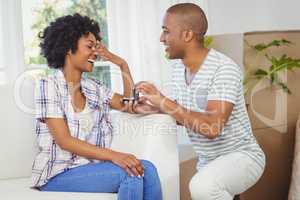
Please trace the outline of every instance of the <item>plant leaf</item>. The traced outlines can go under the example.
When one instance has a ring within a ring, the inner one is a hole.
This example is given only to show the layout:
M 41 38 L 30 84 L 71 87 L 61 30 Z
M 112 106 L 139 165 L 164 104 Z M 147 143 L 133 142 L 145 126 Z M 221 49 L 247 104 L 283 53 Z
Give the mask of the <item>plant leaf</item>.
M 294 44 L 292 42 L 285 39 L 283 39 L 281 40 L 282 44 L 288 44 L 286 45 L 290 44 Z
M 267 48 L 268 48 L 268 46 L 262 43 L 260 44 L 254 45 L 253 48 L 258 51 L 262 51 Z
M 293 43 L 285 39 L 280 39 L 282 40 L 274 40 L 268 43 L 269 44 L 261 43 L 257 44 L 252 47 L 257 51 L 262 51 L 266 49 L 274 46 L 277 47 L 285 45 L 287 46 Z
M 257 69 L 254 73 L 254 75 L 260 78 L 262 78 L 264 76 L 268 75 L 268 72 L 264 70 L 259 68 L 260 69 Z
M 290 90 L 285 83 L 281 82 L 278 82 L 277 85 L 279 85 L 283 90 L 285 92 L 289 94 L 291 94 L 291 91 Z
M 204 41 L 204 47 L 208 48 L 212 43 L 213 41 L 213 37 L 211 36 L 205 36 Z
M 274 83 L 280 87 L 283 91 L 289 94 L 291 94 L 291 92 L 289 88 L 288 88 L 286 83 L 282 82 L 282 80 L 280 80 L 277 73 L 275 74 L 274 75 Z

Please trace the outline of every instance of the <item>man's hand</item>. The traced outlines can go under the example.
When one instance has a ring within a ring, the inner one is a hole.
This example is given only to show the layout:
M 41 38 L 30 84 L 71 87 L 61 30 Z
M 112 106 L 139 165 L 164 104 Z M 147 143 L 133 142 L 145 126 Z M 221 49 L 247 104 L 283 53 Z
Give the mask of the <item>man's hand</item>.
M 154 106 L 149 103 L 146 98 L 142 96 L 141 98 L 140 96 L 138 103 L 135 103 L 133 106 L 133 111 L 138 114 L 151 114 L 158 113 L 159 111 L 159 109 L 154 107 Z
M 159 109 L 161 103 L 165 97 L 162 94 L 153 84 L 146 82 L 142 81 L 144 82 L 140 82 L 136 85 L 136 89 L 137 91 L 142 93 L 144 98 L 150 102 L 154 108 Z

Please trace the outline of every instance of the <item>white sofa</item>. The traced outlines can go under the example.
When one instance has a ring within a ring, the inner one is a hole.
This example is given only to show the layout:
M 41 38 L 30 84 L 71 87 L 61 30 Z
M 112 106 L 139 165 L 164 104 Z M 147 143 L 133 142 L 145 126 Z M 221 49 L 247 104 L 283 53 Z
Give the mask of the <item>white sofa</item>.
M 32 84 L 25 81 L 13 92 L 15 88 L 11 85 L 0 85 L 1 98 L 0 99 L 1 112 L 0 119 L 0 131 L 1 135 L 0 146 L 0 200 L 100 200 L 110 200 L 117 199 L 117 194 L 83 193 L 47 192 L 40 192 L 29 188 L 32 161 L 34 156 L 35 148 L 35 138 L 33 118 L 33 114 L 28 114 L 32 105 Z M 164 200 L 179 200 L 179 166 L 177 145 L 176 128 L 174 120 L 166 115 L 159 114 L 144 116 L 140 116 L 117 112 L 113 112 L 112 116 L 114 128 L 114 136 L 112 148 L 117 150 L 135 154 L 138 158 L 150 160 L 156 165 L 161 180 Z

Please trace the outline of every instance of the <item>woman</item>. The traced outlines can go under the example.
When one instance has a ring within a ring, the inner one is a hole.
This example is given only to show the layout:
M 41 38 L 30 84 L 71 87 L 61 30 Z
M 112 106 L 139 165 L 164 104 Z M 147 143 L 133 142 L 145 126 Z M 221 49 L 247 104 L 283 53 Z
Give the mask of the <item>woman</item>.
M 109 108 L 125 111 L 132 111 L 130 106 L 125 106 L 121 101 L 123 97 L 130 97 L 131 87 L 133 83 L 128 66 L 125 60 L 110 52 L 103 46 L 99 35 L 100 31 L 98 24 L 94 21 L 78 14 L 74 14 L 58 18 L 47 27 L 40 36 L 41 40 L 40 46 L 42 54 L 47 60 L 49 67 L 52 68 L 51 73 L 41 79 L 37 85 L 35 93 L 36 115 L 36 127 L 37 139 L 39 148 L 32 169 L 32 186 L 42 191 L 90 192 L 109 193 L 118 192 L 118 198 L 122 200 L 149 199 L 162 200 L 160 180 L 153 164 L 145 160 L 139 160 L 133 155 L 114 151 L 109 148 L 111 142 L 112 130 L 111 122 L 109 118 Z M 84 76 L 82 72 L 91 72 L 97 55 L 119 66 L 122 73 L 124 88 L 124 95 L 113 93 L 97 80 Z

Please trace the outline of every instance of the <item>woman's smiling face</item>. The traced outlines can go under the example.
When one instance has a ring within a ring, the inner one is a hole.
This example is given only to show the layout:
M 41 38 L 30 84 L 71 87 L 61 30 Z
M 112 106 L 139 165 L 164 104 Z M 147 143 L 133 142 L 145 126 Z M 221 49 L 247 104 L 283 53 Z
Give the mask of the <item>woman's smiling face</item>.
M 97 48 L 99 40 L 98 42 L 95 37 L 92 33 L 88 33 L 80 38 L 77 43 L 77 48 L 76 52 L 72 53 L 71 50 L 69 52 L 70 64 L 72 64 L 73 68 L 82 72 L 92 72 L 93 70 L 93 65 L 98 55 Z

